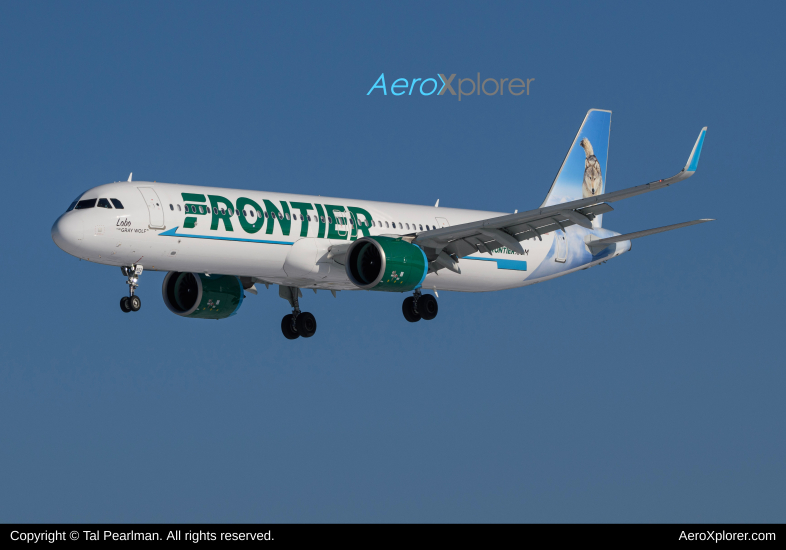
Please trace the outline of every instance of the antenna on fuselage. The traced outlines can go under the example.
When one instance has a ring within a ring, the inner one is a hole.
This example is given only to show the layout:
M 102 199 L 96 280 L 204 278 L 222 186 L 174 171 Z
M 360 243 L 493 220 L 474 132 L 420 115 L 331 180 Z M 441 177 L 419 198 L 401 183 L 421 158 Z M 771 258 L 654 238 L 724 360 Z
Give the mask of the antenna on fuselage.
M 132 177 L 133 173 L 131 172 L 129 175 L 128 180 L 126 181 L 130 182 L 132 181 Z

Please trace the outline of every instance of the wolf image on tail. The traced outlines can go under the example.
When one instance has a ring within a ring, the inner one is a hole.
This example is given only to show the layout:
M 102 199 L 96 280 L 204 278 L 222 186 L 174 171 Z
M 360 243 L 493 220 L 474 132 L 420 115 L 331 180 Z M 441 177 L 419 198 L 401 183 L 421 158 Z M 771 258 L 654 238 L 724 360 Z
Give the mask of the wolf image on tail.
M 586 155 L 582 189 L 582 198 L 588 198 L 601 193 L 602 187 L 602 177 L 600 165 L 589 140 L 585 138 L 581 140 L 580 145 L 584 150 Z

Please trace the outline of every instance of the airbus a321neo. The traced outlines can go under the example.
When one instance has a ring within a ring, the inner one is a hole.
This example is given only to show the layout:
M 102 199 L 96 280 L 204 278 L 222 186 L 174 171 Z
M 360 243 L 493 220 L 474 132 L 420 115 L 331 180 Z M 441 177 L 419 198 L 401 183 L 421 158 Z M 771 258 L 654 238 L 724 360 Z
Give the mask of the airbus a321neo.
M 403 300 L 403 314 L 406 321 L 432 320 L 438 315 L 437 290 L 479 292 L 521 287 L 592 267 L 631 250 L 632 239 L 712 220 L 703 219 L 621 235 L 602 226 L 603 215 L 613 210 L 611 203 L 674 184 L 695 174 L 707 129 L 703 127 L 683 170 L 670 178 L 607 193 L 605 187 L 611 111 L 589 110 L 542 205 L 530 211 L 507 213 L 446 208 L 426 206 L 259 191 L 127 180 L 98 186 L 79 195 L 52 227 L 53 241 L 64 251 L 83 260 L 120 267 L 130 290 L 119 302 L 123 312 L 139 311 L 142 302 L 136 292 L 143 269 L 167 272 L 161 290 L 166 307 L 178 316 L 202 319 L 223 319 L 238 313 L 246 293 L 257 294 L 256 284 L 278 285 L 279 295 L 288 301 L 293 311 L 282 318 L 281 328 L 286 339 L 314 336 L 318 324 L 312 314 L 299 309 L 303 290 L 366 290 L 412 294 Z

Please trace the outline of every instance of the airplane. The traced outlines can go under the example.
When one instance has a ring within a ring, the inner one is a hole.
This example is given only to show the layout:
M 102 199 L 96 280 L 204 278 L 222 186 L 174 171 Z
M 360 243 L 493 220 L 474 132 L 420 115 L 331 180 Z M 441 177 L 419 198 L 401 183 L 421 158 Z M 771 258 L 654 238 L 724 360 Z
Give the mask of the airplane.
M 281 330 L 287 340 L 314 336 L 317 326 L 315 316 L 299 309 L 303 290 L 326 291 L 362 290 L 413 294 L 403 299 L 402 310 L 406 321 L 432 320 L 438 315 L 437 291 L 486 292 L 526 286 L 596 266 L 631 250 L 632 239 L 714 220 L 701 219 L 621 235 L 602 226 L 603 215 L 613 210 L 610 203 L 666 187 L 692 176 L 696 171 L 707 128 L 702 129 L 684 168 L 676 176 L 608 193 L 605 188 L 611 111 L 591 109 L 584 119 L 541 207 L 532 210 L 510 213 L 470 210 L 429 206 L 131 180 L 100 185 L 80 194 L 54 224 L 50 233 L 58 248 L 85 261 L 121 267 L 129 292 L 119 301 L 122 312 L 137 312 L 142 302 L 136 291 L 142 271 L 165 271 L 161 294 L 168 310 L 184 318 L 223 319 L 237 314 L 247 294 L 258 294 L 256 284 L 278 285 L 279 296 L 287 300 L 293 312 L 282 317 Z

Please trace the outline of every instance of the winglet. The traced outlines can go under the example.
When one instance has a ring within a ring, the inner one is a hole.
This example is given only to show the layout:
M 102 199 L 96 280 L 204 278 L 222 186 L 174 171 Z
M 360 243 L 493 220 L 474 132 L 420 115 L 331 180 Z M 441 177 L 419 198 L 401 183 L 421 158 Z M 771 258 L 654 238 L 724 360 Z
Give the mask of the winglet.
M 700 155 L 707 129 L 705 126 L 701 131 L 699 135 L 686 165 L 683 171 L 692 173 L 696 171 L 698 164 Z
M 130 182 L 132 181 L 132 177 L 133 173 L 130 173 L 127 181 Z

